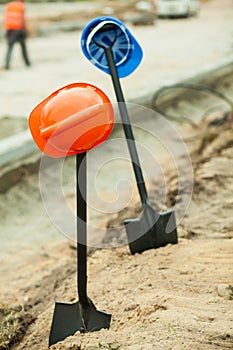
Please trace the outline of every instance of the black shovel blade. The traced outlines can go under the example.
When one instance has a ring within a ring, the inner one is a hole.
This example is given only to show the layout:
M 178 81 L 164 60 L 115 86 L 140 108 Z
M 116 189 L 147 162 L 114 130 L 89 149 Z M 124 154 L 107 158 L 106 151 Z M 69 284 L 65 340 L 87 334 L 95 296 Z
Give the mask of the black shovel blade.
M 75 303 L 56 303 L 55 306 L 51 329 L 49 339 L 49 347 L 54 344 L 65 339 L 66 337 L 74 335 L 78 331 L 82 332 L 80 333 L 98 331 L 104 328 L 107 329 L 110 327 L 111 315 L 101 311 L 97 310 L 96 308 L 90 299 L 88 299 L 88 303 L 83 307 L 79 301 Z
M 125 226 L 131 254 L 142 253 L 143 251 L 164 246 L 168 244 L 174 244 L 178 243 L 178 239 L 177 232 L 176 228 L 175 215 L 174 211 L 170 210 L 160 214 L 156 213 L 152 207 L 147 204 L 144 209 L 143 213 L 140 219 L 129 219 L 124 222 Z

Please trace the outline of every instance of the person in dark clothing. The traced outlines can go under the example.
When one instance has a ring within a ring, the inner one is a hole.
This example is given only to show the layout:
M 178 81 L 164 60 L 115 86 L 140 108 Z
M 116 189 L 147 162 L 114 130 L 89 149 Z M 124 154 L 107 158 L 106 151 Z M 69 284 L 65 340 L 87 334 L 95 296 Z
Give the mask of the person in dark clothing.
M 26 65 L 30 67 L 30 59 L 29 61 L 26 45 L 26 40 L 27 34 L 25 20 L 25 5 L 23 0 L 14 0 L 16 1 L 9 2 L 6 6 L 5 10 L 4 23 L 4 27 L 6 31 L 6 37 L 8 46 L 7 51 L 5 65 L 5 69 L 10 69 L 10 63 L 14 44 L 18 42 L 21 46 L 22 56 Z

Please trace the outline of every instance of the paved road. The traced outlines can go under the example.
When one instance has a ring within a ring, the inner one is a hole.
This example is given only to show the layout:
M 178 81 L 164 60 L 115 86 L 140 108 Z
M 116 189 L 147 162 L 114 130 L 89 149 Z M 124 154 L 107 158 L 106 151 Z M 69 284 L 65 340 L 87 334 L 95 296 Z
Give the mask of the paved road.
M 122 81 L 125 93 L 126 99 L 130 100 L 144 95 L 160 86 L 177 79 L 181 79 L 198 71 L 202 70 L 223 60 L 233 56 L 233 29 L 232 25 L 233 19 L 233 7 L 232 0 L 212 0 L 202 6 L 200 14 L 197 18 L 166 20 L 158 20 L 156 25 L 140 27 L 131 27 L 132 31 L 144 50 L 144 58 L 139 68 L 133 74 Z M 28 38 L 28 47 L 33 64 L 31 68 L 24 67 L 20 56 L 19 47 L 15 48 L 11 71 L 6 71 L 0 68 L 1 85 L 0 104 L 0 117 L 7 116 L 22 118 L 27 118 L 29 114 L 36 104 L 53 91 L 69 83 L 77 81 L 83 81 L 95 84 L 104 90 L 114 102 L 115 99 L 109 76 L 100 71 L 90 64 L 84 57 L 80 47 L 80 31 L 66 33 L 58 33 L 44 37 Z M 5 47 L 3 40 L 0 45 L 0 54 L 3 66 Z M 52 4 L 49 8 L 52 11 Z

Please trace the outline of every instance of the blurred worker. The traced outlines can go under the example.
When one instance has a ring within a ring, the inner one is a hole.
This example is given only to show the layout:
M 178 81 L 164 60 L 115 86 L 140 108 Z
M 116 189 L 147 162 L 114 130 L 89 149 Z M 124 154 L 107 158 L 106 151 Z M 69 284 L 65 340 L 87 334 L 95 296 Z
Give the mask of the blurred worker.
M 13 47 L 16 42 L 20 43 L 23 57 L 24 61 L 27 66 L 30 66 L 30 62 L 28 56 L 26 46 L 26 42 L 25 44 L 27 33 L 26 29 L 25 16 L 25 7 L 24 0 L 16 0 L 8 3 L 5 8 L 4 21 L 4 26 L 6 33 L 6 37 L 8 45 L 5 64 L 5 69 L 10 69 L 10 63 L 12 52 Z

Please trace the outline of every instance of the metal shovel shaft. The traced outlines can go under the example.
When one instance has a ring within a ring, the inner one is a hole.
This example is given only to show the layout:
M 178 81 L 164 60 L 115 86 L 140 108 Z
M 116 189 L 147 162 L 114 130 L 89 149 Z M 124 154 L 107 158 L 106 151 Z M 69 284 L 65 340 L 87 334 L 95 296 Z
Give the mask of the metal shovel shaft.
M 142 205 L 148 204 L 148 196 L 144 180 L 136 147 L 133 133 L 129 118 L 127 109 L 125 104 L 125 100 L 123 94 L 119 78 L 113 55 L 112 49 L 113 48 L 109 47 L 104 49 L 105 51 L 106 57 L 108 64 L 114 88 L 118 103 L 120 113 L 127 142 L 128 147 L 130 154 L 135 175 L 138 189 L 141 199 Z
M 78 293 L 79 301 L 72 303 L 66 303 L 56 302 L 53 317 L 49 340 L 49 346 L 65 339 L 66 337 L 74 335 L 77 331 L 84 332 L 90 332 L 97 331 L 103 328 L 107 329 L 110 327 L 111 315 L 101 311 L 97 310 L 91 299 L 87 295 L 87 240 L 86 217 L 86 153 L 76 155 L 77 194 L 77 273 Z
M 123 45 L 120 38 L 117 46 L 117 31 L 116 26 L 111 20 L 111 24 L 102 22 L 94 28 L 90 28 L 90 31 L 93 31 L 88 43 L 89 47 L 90 45 L 91 39 L 97 47 L 102 50 L 99 52 L 94 46 L 93 53 L 97 58 L 95 62 L 99 64 L 98 60 L 101 56 L 101 63 L 103 58 L 102 55 L 104 50 L 105 57 L 108 64 L 108 69 L 107 73 L 110 73 L 117 100 L 120 114 L 125 135 L 137 184 L 138 190 L 143 208 L 143 212 L 140 219 L 130 219 L 124 221 L 125 226 L 131 253 L 133 254 L 142 252 L 148 249 L 157 248 L 165 245 L 169 243 L 177 243 L 177 236 L 174 212 L 170 211 L 160 214 L 155 211 L 150 205 L 141 167 L 137 151 L 133 133 L 120 82 L 117 66 L 117 60 L 122 59 L 123 52 L 117 50 L 120 46 L 125 47 L 125 42 Z M 108 32 L 109 30 L 113 31 L 108 35 L 95 35 L 99 32 Z M 116 63 L 114 58 L 116 52 Z M 116 51 L 113 50 L 114 44 Z M 131 58 L 126 56 L 125 59 Z M 106 68 L 102 70 L 106 72 Z
M 76 175 L 77 207 L 77 272 L 78 270 L 77 278 L 79 301 L 81 305 L 85 307 L 88 303 L 87 290 L 87 232 L 86 221 L 87 217 L 86 204 L 87 183 L 86 168 L 87 168 L 86 161 L 86 152 L 76 155 Z

